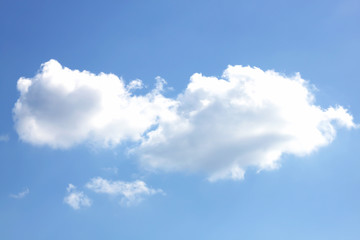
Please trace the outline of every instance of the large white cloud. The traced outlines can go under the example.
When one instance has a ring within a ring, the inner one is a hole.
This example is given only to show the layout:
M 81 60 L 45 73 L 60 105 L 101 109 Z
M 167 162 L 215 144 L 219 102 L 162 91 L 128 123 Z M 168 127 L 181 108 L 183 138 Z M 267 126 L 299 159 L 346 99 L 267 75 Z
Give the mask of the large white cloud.
M 101 73 L 96 75 L 86 71 L 71 70 L 61 66 L 56 60 L 51 60 L 43 64 L 38 74 L 32 78 L 19 78 L 17 85 L 21 95 L 14 107 L 15 125 L 17 132 L 22 140 L 37 145 L 49 145 L 55 148 L 67 148 L 79 143 L 87 141 L 105 146 L 115 145 L 126 139 L 139 140 L 144 132 L 161 118 L 171 118 L 168 108 L 175 104 L 172 100 L 163 97 L 160 93 L 162 86 L 162 81 L 159 77 L 157 87 L 145 96 L 133 96 L 131 90 L 141 87 L 141 82 L 137 79 L 126 86 L 122 79 L 112 74 Z
M 342 106 L 330 107 L 325 110 L 314 104 L 314 97 L 310 90 L 307 82 L 302 79 L 299 74 L 292 77 L 287 77 L 273 71 L 266 71 L 256 68 L 237 66 L 229 66 L 223 74 L 223 80 L 215 77 L 206 77 L 200 74 L 194 74 L 185 92 L 178 97 L 177 120 L 163 121 L 156 130 L 150 132 L 137 150 L 143 163 L 149 167 L 170 170 L 206 171 L 211 181 L 223 178 L 242 179 L 246 168 L 253 165 L 259 169 L 272 169 L 277 167 L 281 155 L 285 153 L 300 155 L 308 154 L 320 147 L 329 144 L 334 138 L 336 133 L 334 124 L 349 128 L 355 127 L 352 116 Z
M 164 97 L 161 93 L 163 80 L 159 77 L 157 87 L 146 95 L 136 96 L 130 92 L 142 86 L 141 80 L 136 80 L 127 85 L 119 78 L 111 74 L 103 74 L 95 75 L 85 71 L 81 72 L 63 67 L 53 59 L 43 65 L 41 70 L 34 78 L 19 78 L 18 87 L 21 95 L 15 106 L 14 111 L 17 132 L 22 140 L 35 144 L 61 148 L 66 148 L 82 142 L 90 142 L 104 146 L 115 145 L 127 140 L 138 141 L 139 145 L 131 150 L 138 157 L 142 165 L 150 169 L 160 169 L 170 171 L 183 171 L 204 172 L 208 174 L 210 181 L 225 178 L 242 179 L 246 168 L 253 166 L 261 170 L 277 168 L 282 154 L 306 155 L 332 142 L 336 134 L 336 127 L 352 128 L 356 127 L 350 114 L 341 106 L 329 107 L 324 109 L 314 104 L 314 96 L 308 83 L 297 74 L 291 78 L 272 71 L 264 71 L 257 68 L 238 66 L 228 66 L 221 79 L 216 77 L 206 77 L 200 74 L 193 75 L 185 91 L 174 99 Z

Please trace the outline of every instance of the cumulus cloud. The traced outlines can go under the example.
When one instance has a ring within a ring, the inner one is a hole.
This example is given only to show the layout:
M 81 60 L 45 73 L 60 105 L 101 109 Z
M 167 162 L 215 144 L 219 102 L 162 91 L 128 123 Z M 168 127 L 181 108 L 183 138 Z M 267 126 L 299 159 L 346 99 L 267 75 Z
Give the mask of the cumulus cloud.
M 168 170 L 179 170 L 204 171 L 208 173 L 210 182 L 224 178 L 243 179 L 246 167 L 254 166 L 260 169 L 273 169 L 278 167 L 280 158 L 283 154 L 292 154 L 300 156 L 311 153 L 322 146 L 328 145 L 335 138 L 337 126 L 349 128 L 355 127 L 352 116 L 341 105 L 324 109 L 314 104 L 314 96 L 310 89 L 309 84 L 297 74 L 292 77 L 287 77 L 273 71 L 264 71 L 258 68 L 235 66 L 229 66 L 225 71 L 221 79 L 194 74 L 184 93 L 177 97 L 176 119 L 161 122 L 157 128 L 147 134 L 147 138 L 143 140 L 137 151 L 143 164 L 152 168 L 158 168 Z
M 67 196 L 65 196 L 64 201 L 67 204 L 71 207 L 76 210 L 80 209 L 82 207 L 90 207 L 92 203 L 91 199 L 88 198 L 83 192 L 76 190 L 76 188 L 73 184 L 69 184 L 67 188 Z
M 127 87 L 122 79 L 112 74 L 101 73 L 96 75 L 86 71 L 71 70 L 61 66 L 56 60 L 51 60 L 43 64 L 38 74 L 32 78 L 20 78 L 16 86 L 20 92 L 20 97 L 16 103 L 14 109 L 15 128 L 23 141 L 38 145 L 48 145 L 54 148 L 67 148 L 80 143 L 88 141 L 103 146 L 114 146 L 124 140 L 140 140 L 143 133 L 161 119 L 172 118 L 169 108 L 174 104 L 173 100 L 161 96 L 162 83 L 160 79 L 154 90 L 143 96 L 136 96 L 131 93 L 132 89 L 141 88 L 142 84 L 140 80 L 131 81 Z
M 24 197 L 29 194 L 30 190 L 29 192 L 29 188 L 26 188 L 25 190 L 16 194 L 10 194 L 11 199 L 12 198 L 19 199 L 25 198 Z
M 20 78 L 17 85 L 21 95 L 14 107 L 15 126 L 21 140 L 38 145 L 46 145 L 56 148 L 67 148 L 83 142 L 90 142 L 102 146 L 113 146 L 125 141 L 135 141 L 138 145 L 131 150 L 146 169 L 159 169 L 167 171 L 180 171 L 203 172 L 208 174 L 210 181 L 227 178 L 242 179 L 247 168 L 254 167 L 260 170 L 277 168 L 282 155 L 287 154 L 303 156 L 331 143 L 335 139 L 337 127 L 356 128 L 352 117 L 343 106 L 332 106 L 323 108 L 315 104 L 315 98 L 311 86 L 298 74 L 289 77 L 271 70 L 265 71 L 255 67 L 229 66 L 221 78 L 204 76 L 198 73 L 191 76 L 190 82 L 185 90 L 175 98 L 168 98 L 162 95 L 164 80 L 158 76 L 156 87 L 148 93 L 140 96 L 134 95 L 132 91 L 143 87 L 141 80 L 135 80 L 126 85 L 122 79 L 112 74 L 102 74 L 95 75 L 86 71 L 71 70 L 61 66 L 55 59 L 43 64 L 38 74 L 32 78 Z
M 113 181 L 107 180 L 100 177 L 97 177 L 90 180 L 86 185 L 87 188 L 97 193 L 101 193 L 110 195 L 115 196 L 121 196 L 121 203 L 125 205 L 133 205 L 138 203 L 142 201 L 145 196 L 148 196 L 164 192 L 160 189 L 153 189 L 148 187 L 145 182 L 141 181 L 142 180 L 137 180 L 133 182 Z

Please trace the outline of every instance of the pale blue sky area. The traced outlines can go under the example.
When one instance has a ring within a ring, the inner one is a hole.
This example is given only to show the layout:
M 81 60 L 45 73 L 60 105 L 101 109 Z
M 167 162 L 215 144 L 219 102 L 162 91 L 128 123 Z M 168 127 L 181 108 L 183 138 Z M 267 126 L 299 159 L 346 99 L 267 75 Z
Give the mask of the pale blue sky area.
M 260 171 L 255 167 L 246 168 L 244 180 L 223 179 L 213 182 L 208 181 L 206 171 L 179 171 L 147 170 L 129 150 L 136 143 L 125 141 L 111 148 L 105 148 L 82 142 L 67 149 L 55 149 L 46 144 L 39 146 L 28 141 L 21 140 L 15 128 L 13 108 L 20 94 L 16 87 L 19 77 L 33 78 L 42 64 L 52 59 L 71 69 L 86 70 L 93 73 L 112 73 L 123 78 L 126 83 L 140 78 L 146 87 L 137 93 L 142 94 L 152 90 L 158 76 L 164 78 L 169 88 L 163 95 L 173 99 L 185 90 L 193 73 L 220 77 L 229 64 L 257 67 L 263 70 L 274 70 L 291 77 L 297 72 L 317 88 L 314 92 L 316 103 L 324 108 L 340 105 L 349 110 L 356 124 L 360 122 L 359 84 L 360 54 L 360 2 L 356 0 L 323 1 L 237 1 L 233 0 L 157 1 L 67 1 L 34 1 L 0 0 L 0 239 L 191 239 L 259 239 L 360 240 L 360 168 L 359 129 L 338 128 L 334 141 L 303 156 L 283 153 L 278 169 Z M 95 176 L 111 181 L 133 182 L 139 180 L 145 182 L 150 192 L 133 204 L 126 204 L 134 199 L 108 194 L 100 194 L 87 185 Z M 76 210 L 64 200 L 72 191 L 81 192 L 91 200 L 91 206 L 82 205 Z M 219 161 L 226 161 L 227 154 L 219 155 Z M 68 184 L 73 184 L 77 189 L 67 191 Z

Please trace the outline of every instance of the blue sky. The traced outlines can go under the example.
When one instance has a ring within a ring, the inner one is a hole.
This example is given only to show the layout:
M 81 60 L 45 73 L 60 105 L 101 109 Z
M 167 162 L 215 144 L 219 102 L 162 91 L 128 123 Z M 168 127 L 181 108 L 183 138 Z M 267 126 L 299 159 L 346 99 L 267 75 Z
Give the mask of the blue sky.
M 0 1 L 0 213 L 0 239 L 359 239 L 360 209 L 359 140 L 359 100 L 360 2 L 355 0 L 331 1 L 103 1 L 8 1 Z

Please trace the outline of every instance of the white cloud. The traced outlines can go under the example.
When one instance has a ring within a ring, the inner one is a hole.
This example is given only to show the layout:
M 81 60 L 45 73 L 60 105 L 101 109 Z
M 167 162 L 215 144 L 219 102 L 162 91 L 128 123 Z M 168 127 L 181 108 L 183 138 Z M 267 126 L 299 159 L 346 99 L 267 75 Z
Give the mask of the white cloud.
M 156 89 L 143 96 L 136 96 L 131 93 L 132 89 L 140 88 L 142 84 L 140 80 L 132 81 L 127 87 L 122 79 L 112 74 L 101 73 L 96 75 L 86 71 L 71 70 L 61 66 L 56 60 L 51 60 L 43 64 L 38 74 L 32 78 L 19 78 L 17 85 L 21 95 L 14 107 L 15 126 L 21 140 L 37 145 L 48 145 L 54 148 L 66 148 L 87 141 L 104 146 L 112 146 L 120 143 L 124 140 L 140 140 L 143 133 L 153 125 L 157 123 L 159 119 L 172 117 L 169 108 L 174 104 L 173 100 L 163 97 L 160 93 L 163 83 L 159 81 Z
M 5 142 L 9 141 L 9 136 L 7 135 L 0 135 L 0 142 Z
M 115 196 L 122 196 L 121 203 L 127 205 L 132 205 L 141 202 L 143 199 L 143 197 L 153 195 L 159 193 L 163 193 L 162 189 L 154 189 L 147 187 L 146 183 L 142 181 L 138 180 L 133 182 L 113 181 L 107 180 L 100 177 L 97 177 L 90 180 L 86 185 L 87 188 L 97 193 L 102 193 Z
M 38 145 L 48 145 L 55 148 L 67 148 L 83 142 L 88 142 L 102 146 L 113 146 L 127 140 L 136 141 L 139 145 L 131 150 L 139 159 L 143 166 L 149 169 L 160 169 L 168 171 L 186 171 L 207 173 L 211 181 L 225 178 L 242 179 L 247 167 L 255 167 L 260 170 L 277 168 L 282 154 L 306 155 L 332 142 L 336 135 L 336 127 L 355 128 L 353 117 L 341 106 L 329 107 L 325 109 L 315 105 L 315 98 L 308 83 L 298 75 L 288 77 L 272 71 L 264 71 L 258 68 L 238 66 L 229 66 L 221 78 L 204 76 L 198 73 L 193 75 L 190 82 L 184 92 L 174 99 L 163 97 L 162 92 L 165 81 L 158 76 L 156 88 L 143 96 L 133 95 L 131 91 L 143 86 L 140 80 L 135 80 L 126 86 L 123 80 L 111 74 L 103 74 L 95 75 L 85 71 L 81 72 L 62 67 L 58 62 L 52 60 L 42 65 L 39 73 L 34 78 L 20 78 L 17 85 L 21 95 L 14 108 L 15 126 L 21 140 Z
M 194 74 L 184 93 L 178 96 L 177 100 L 176 119 L 161 121 L 158 128 L 148 133 L 146 138 L 134 152 L 138 154 L 143 165 L 156 169 L 207 172 L 210 181 L 226 178 L 237 179 L 243 179 L 246 168 L 253 166 L 259 169 L 273 169 L 278 167 L 280 158 L 284 154 L 292 154 L 300 156 L 310 153 L 332 142 L 336 134 L 335 126 L 350 128 L 355 127 L 352 116 L 341 106 L 331 107 L 324 109 L 314 104 L 314 96 L 310 90 L 307 82 L 302 79 L 299 74 L 292 77 L 287 77 L 273 71 L 263 71 L 257 68 L 237 66 L 229 66 L 224 73 L 222 80 L 215 77 L 206 77 L 200 74 Z
M 24 197 L 29 194 L 30 190 L 29 192 L 29 188 L 26 188 L 25 190 L 16 194 L 10 194 L 11 199 L 12 198 L 19 199 L 25 198 Z
M 92 203 L 91 199 L 88 198 L 83 192 L 79 191 L 77 191 L 75 186 L 71 184 L 69 184 L 67 188 L 67 191 L 68 193 L 66 197 L 65 195 L 64 202 L 76 210 L 80 209 L 82 207 L 90 207 Z
M 139 79 L 137 79 L 132 81 L 127 85 L 127 89 L 130 90 L 137 89 L 141 89 L 143 88 L 143 84 L 141 80 Z

